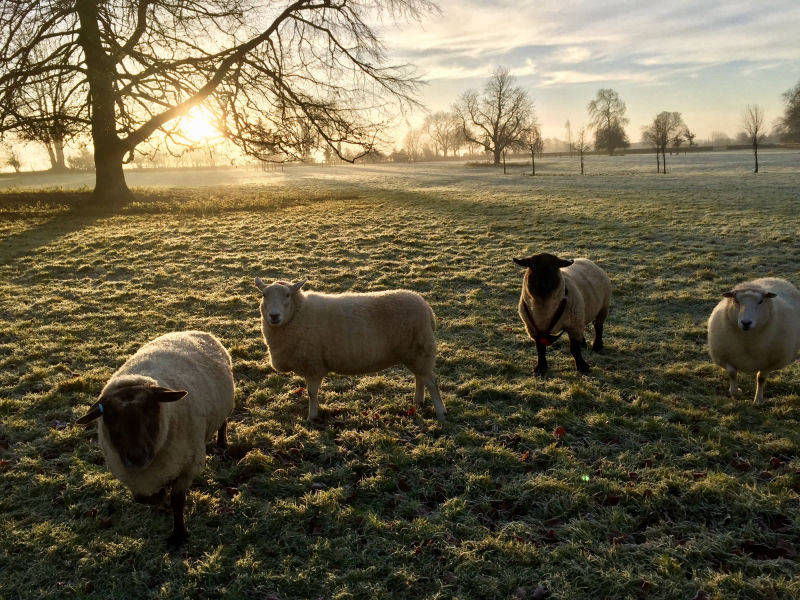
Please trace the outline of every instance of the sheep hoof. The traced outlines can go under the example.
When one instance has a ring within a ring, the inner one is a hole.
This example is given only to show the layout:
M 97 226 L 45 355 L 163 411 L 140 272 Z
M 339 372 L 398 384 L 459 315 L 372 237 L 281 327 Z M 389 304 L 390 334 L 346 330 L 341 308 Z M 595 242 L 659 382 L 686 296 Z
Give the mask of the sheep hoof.
M 604 347 L 602 343 L 594 343 L 592 347 L 592 351 L 596 353 L 602 353 L 604 349 Z
M 188 540 L 188 533 L 185 531 L 174 531 L 167 539 L 167 546 L 172 550 L 176 550 L 183 546 Z
M 537 377 L 544 377 L 548 371 L 547 367 L 539 367 L 537 366 L 534 370 L 534 375 Z
M 586 362 L 576 365 L 576 368 L 578 372 L 582 374 L 586 374 L 590 373 L 591 369 L 590 364 L 589 366 Z

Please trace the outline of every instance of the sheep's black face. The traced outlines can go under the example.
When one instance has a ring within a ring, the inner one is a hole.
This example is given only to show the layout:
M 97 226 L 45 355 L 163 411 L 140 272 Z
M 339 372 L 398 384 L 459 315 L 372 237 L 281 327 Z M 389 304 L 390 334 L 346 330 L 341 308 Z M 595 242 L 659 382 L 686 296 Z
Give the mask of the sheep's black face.
M 514 258 L 514 261 L 517 265 L 528 268 L 528 287 L 529 293 L 535 297 L 540 298 L 544 298 L 548 296 L 558 288 L 561 276 L 560 269 L 567 267 L 573 264 L 572 260 L 561 259 L 553 254 L 545 253 L 541 253 L 529 257 L 520 259 Z
M 159 435 L 159 427 L 160 403 L 177 401 L 186 395 L 187 391 L 177 391 L 155 386 L 133 385 L 115 388 L 103 395 L 86 416 L 78 420 L 79 424 L 87 423 L 101 416 L 111 442 L 126 468 L 139 469 L 147 467 L 154 459 L 156 443 Z
M 126 468 L 144 468 L 152 462 L 155 452 L 155 445 L 159 431 L 159 420 L 160 406 L 153 394 L 142 388 L 125 388 L 115 393 L 109 398 L 102 398 L 104 426 L 107 430 L 112 444 L 117 451 Z

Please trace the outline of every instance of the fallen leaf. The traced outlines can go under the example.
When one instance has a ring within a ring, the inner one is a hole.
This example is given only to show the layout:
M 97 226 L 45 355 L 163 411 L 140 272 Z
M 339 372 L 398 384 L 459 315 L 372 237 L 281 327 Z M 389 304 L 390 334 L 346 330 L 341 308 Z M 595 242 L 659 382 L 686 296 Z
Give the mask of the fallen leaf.
M 412 406 L 406 412 L 406 416 L 412 417 L 415 415 L 416 411 L 416 407 Z
M 706 472 L 697 472 L 693 473 L 693 478 L 696 480 L 700 480 L 706 478 L 707 474 Z
M 779 458 L 774 456 L 770 458 L 770 463 L 771 467 L 776 469 L 781 467 L 786 463 Z
M 305 388 L 301 387 L 296 387 L 291 393 L 297 396 L 303 395 L 305 391 Z
M 566 430 L 561 426 L 559 426 L 555 429 L 554 434 L 555 436 L 560 438 L 564 436 L 566 434 Z

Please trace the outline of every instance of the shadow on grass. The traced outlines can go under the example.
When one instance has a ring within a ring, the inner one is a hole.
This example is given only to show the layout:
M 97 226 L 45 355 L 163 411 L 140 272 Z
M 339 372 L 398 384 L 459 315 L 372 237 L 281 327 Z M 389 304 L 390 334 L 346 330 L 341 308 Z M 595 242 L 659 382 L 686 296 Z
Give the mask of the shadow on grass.
M 0 265 L 6 265 L 66 235 L 84 228 L 102 217 L 113 215 L 119 211 L 121 207 L 99 207 L 92 204 L 91 192 L 55 192 L 49 191 L 29 193 L 13 192 L 0 195 L 0 220 L 10 221 L 17 220 L 27 220 L 38 221 L 26 229 L 10 235 L 0 241 Z

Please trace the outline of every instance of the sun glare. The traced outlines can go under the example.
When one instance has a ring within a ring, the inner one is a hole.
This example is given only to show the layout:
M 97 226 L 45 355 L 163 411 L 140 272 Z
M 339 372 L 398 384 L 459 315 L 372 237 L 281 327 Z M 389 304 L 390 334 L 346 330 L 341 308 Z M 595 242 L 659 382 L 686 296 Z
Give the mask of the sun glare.
M 219 132 L 215 126 L 211 123 L 208 115 L 199 111 L 194 111 L 181 121 L 180 130 L 185 137 L 194 142 L 200 142 L 218 136 Z

